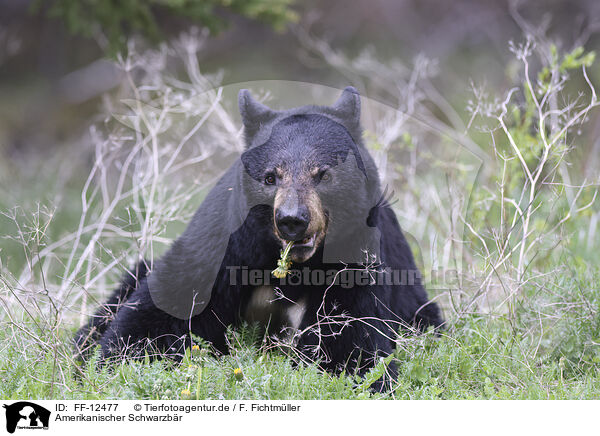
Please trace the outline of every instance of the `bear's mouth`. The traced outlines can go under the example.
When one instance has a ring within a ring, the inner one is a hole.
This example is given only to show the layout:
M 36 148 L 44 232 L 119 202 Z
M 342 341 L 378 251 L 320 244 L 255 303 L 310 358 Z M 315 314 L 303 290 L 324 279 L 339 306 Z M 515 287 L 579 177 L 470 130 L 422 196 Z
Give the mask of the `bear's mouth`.
M 295 263 L 301 263 L 306 261 L 314 255 L 323 239 L 323 232 L 318 231 L 299 241 L 295 241 L 289 253 L 290 260 Z M 283 250 L 291 242 L 277 235 Z
M 315 233 L 310 236 L 309 236 L 302 240 L 298 241 L 295 242 L 292 248 L 292 249 L 297 248 L 313 248 L 316 238 L 316 233 Z M 287 244 L 292 241 L 285 241 L 287 246 Z

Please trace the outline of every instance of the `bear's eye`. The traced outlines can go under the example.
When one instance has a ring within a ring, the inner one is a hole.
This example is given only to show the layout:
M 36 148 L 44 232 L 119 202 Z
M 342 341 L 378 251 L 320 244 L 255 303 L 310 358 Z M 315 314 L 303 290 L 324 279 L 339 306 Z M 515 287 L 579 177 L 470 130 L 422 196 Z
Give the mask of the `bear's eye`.
M 331 175 L 330 171 L 327 170 L 329 169 L 323 169 L 319 174 L 319 180 L 322 182 L 327 182 L 331 180 Z
M 276 183 L 276 179 L 275 175 L 271 174 L 267 174 L 264 180 L 265 184 L 269 185 L 273 185 Z

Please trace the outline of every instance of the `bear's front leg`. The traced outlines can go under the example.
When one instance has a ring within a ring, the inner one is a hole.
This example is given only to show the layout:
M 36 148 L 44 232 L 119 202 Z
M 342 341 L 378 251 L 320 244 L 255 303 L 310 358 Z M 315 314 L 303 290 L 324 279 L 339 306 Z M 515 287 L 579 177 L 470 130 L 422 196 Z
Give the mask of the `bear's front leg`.
M 168 314 L 155 306 L 148 291 L 147 284 L 143 281 L 140 286 L 122 306 L 117 312 L 113 321 L 109 324 L 100 341 L 102 359 L 106 359 L 125 356 L 142 357 L 147 353 L 150 357 L 166 355 L 173 357 L 182 356 L 185 348 L 190 342 L 188 326 L 188 322 L 174 317 Z
M 366 286 L 346 289 L 337 286 L 329 288 L 320 298 L 313 298 L 306 310 L 306 315 L 300 328 L 301 333 L 298 342 L 298 349 L 303 355 L 319 362 L 323 369 L 338 373 L 344 370 L 351 372 L 355 371 L 362 377 L 377 364 L 380 358 L 389 356 L 394 350 L 399 326 L 398 321 L 381 309 L 385 303 L 381 301 L 381 289 Z M 388 365 L 385 375 L 370 387 L 376 391 L 388 390 L 391 386 L 391 382 L 396 379 L 397 371 L 394 362 Z
M 210 343 L 216 350 L 225 353 L 227 349 L 225 339 L 226 328 L 235 322 L 236 307 L 239 303 L 239 289 L 234 287 L 215 291 L 209 303 L 201 313 L 189 319 L 181 319 L 171 315 L 157 307 L 153 301 L 146 282 L 144 280 L 127 301 L 118 311 L 114 319 L 109 325 L 100 340 L 103 358 L 115 357 L 120 355 L 141 356 L 147 353 L 151 356 L 160 356 L 164 355 L 176 358 L 183 356 L 186 347 L 191 345 L 191 332 Z

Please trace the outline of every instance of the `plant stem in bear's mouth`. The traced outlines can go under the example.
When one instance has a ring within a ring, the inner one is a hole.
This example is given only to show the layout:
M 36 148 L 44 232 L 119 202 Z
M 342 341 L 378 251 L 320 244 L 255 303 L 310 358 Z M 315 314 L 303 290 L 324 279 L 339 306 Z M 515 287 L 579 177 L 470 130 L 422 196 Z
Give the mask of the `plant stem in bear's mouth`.
M 292 261 L 288 260 L 288 256 L 291 249 L 295 241 L 289 241 L 285 249 L 281 250 L 281 254 L 280 258 L 277 262 L 277 268 L 272 271 L 273 276 L 280 279 L 285 277 L 289 272 L 289 268 L 291 267 Z

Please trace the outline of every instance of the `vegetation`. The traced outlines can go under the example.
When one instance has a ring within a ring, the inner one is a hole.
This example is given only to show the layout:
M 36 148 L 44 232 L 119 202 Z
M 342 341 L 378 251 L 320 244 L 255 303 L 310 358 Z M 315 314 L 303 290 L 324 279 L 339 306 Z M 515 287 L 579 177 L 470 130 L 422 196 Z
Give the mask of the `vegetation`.
M 586 272 L 584 267 L 574 272 L 581 278 L 553 277 L 551 289 L 528 288 L 526 292 L 529 302 L 519 309 L 519 319 L 514 321 L 504 318 L 492 319 L 484 315 L 467 315 L 456 322 L 439 338 L 429 335 L 401 338 L 401 345 L 395 356 L 399 362 L 398 382 L 391 393 L 379 394 L 369 392 L 368 385 L 384 372 L 383 363 L 364 379 L 351 374 L 336 377 L 318 370 L 315 365 L 294 365 L 282 351 L 264 346 L 260 330 L 253 326 L 229 333 L 230 355 L 216 356 L 204 347 L 190 352 L 181 364 L 166 361 L 145 361 L 121 363 L 112 368 L 97 369 L 93 360 L 85 368 L 77 369 L 69 358 L 68 340 L 73 331 L 63 329 L 60 343 L 54 344 L 55 336 L 41 333 L 33 323 L 22 322 L 10 329 L 3 329 L 1 340 L 5 343 L 0 362 L 1 383 L 0 394 L 1 398 L 128 399 L 171 399 L 186 398 L 187 390 L 191 399 L 354 399 L 381 398 L 408 399 L 571 399 L 596 398 L 600 395 L 598 334 L 600 325 L 596 311 L 600 302 L 599 274 Z M 543 320 L 544 327 L 534 331 L 541 304 L 558 309 L 552 320 Z M 549 291 L 556 296 L 549 300 L 544 294 Z M 235 376 L 239 367 L 242 375 Z
M 290 8 L 294 0 L 131 0 L 127 1 L 79 0 L 53 0 L 49 2 L 38 0 L 33 5 L 33 12 L 44 8 L 50 17 L 60 19 L 71 33 L 88 37 L 94 36 L 107 39 L 107 50 L 113 53 L 126 48 L 126 42 L 129 37 L 138 34 L 154 42 L 164 38 L 160 23 L 164 23 L 164 18 L 178 16 L 189 20 L 208 29 L 213 34 L 226 27 L 227 21 L 223 12 L 227 11 L 270 24 L 275 30 L 284 30 L 286 23 L 297 20 L 297 14 Z

